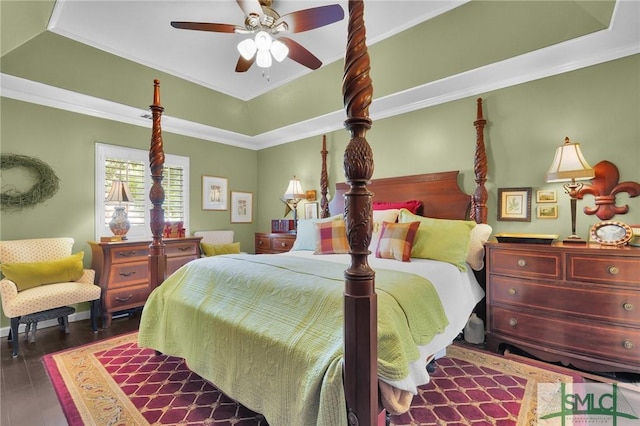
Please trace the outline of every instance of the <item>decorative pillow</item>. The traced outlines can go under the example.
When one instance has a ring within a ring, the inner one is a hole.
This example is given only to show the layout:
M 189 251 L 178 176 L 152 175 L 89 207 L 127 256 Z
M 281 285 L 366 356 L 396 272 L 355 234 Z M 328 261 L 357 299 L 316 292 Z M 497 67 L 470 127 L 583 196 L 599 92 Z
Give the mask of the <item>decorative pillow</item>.
M 469 251 L 472 230 L 477 224 L 472 221 L 441 219 L 430 218 L 414 215 L 405 209 L 401 209 L 398 220 L 400 224 L 419 220 L 420 224 L 411 253 L 411 257 L 437 260 L 447 262 L 455 265 L 462 271 L 466 271 L 466 261 Z
M 374 201 L 372 208 L 374 211 L 377 210 L 400 209 L 404 208 L 408 210 L 414 214 L 418 214 L 422 213 L 422 209 L 423 205 L 421 201 L 417 200 L 407 200 L 409 201 L 395 202 L 388 202 Z
M 466 260 L 473 270 L 479 271 L 483 269 L 484 265 L 484 245 L 488 240 L 492 232 L 491 226 L 487 224 L 477 224 L 471 232 L 470 241 L 470 249 Z
M 346 226 L 344 220 L 335 220 L 328 222 L 323 222 L 315 223 L 316 235 L 315 249 L 314 254 L 342 254 L 349 253 L 349 249 L 350 249 L 346 235 Z
M 372 234 L 370 243 L 368 248 L 371 252 L 375 252 L 377 247 L 383 222 L 396 223 L 399 213 L 400 209 L 388 209 L 386 210 L 374 210 L 373 213 Z
M 411 255 L 413 243 L 420 223 L 416 221 L 411 223 L 395 223 L 383 222 L 382 229 L 376 252 L 376 257 L 380 258 L 393 259 L 409 263 Z
M 235 243 L 221 244 L 215 244 L 201 243 L 200 245 L 203 253 L 206 257 L 220 255 L 229 254 L 240 254 L 240 242 L 233 242 Z
M 80 278 L 84 273 L 83 260 L 84 252 L 79 252 L 70 256 L 63 258 L 50 261 L 23 263 L 4 264 L 0 265 L 1 270 L 5 277 L 15 283 L 19 291 L 21 291 L 42 285 L 49 284 L 74 281 Z
M 343 215 L 339 214 L 328 218 L 318 219 L 298 219 L 296 239 L 290 251 L 308 250 L 313 251 L 316 247 L 316 231 L 314 225 L 316 223 L 320 223 L 343 220 Z

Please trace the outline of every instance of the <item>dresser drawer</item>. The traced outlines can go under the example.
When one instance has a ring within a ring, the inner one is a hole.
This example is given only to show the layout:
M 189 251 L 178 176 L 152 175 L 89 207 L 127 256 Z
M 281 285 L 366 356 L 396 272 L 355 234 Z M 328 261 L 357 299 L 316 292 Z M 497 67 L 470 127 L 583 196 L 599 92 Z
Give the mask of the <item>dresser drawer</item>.
M 571 253 L 567 255 L 567 279 L 578 281 L 629 284 L 640 284 L 640 260 L 631 258 L 604 256 L 593 256 L 586 254 Z
M 505 274 L 521 277 L 535 277 L 547 279 L 561 279 L 563 270 L 562 263 L 562 257 L 560 253 L 554 252 L 520 251 L 516 250 L 500 249 L 502 250 L 490 250 L 489 259 L 492 273 Z
M 550 311 L 560 315 L 578 315 L 582 317 L 603 321 L 628 325 L 640 326 L 640 293 L 630 291 L 608 288 L 604 286 L 589 286 L 565 284 L 555 284 L 498 276 L 492 276 L 489 294 L 490 304 L 508 305 L 513 308 L 526 308 L 534 310 Z
M 109 288 L 117 288 L 142 283 L 148 284 L 149 270 L 149 264 L 147 258 L 142 261 L 127 263 L 114 264 L 110 271 L 111 277 L 109 280 Z
M 185 241 L 187 242 L 171 242 L 170 244 L 166 244 L 165 253 L 168 258 L 174 257 L 185 256 L 191 256 L 189 260 L 197 258 L 198 252 L 198 245 L 191 242 Z
M 294 240 L 290 236 L 286 236 L 280 237 L 276 236 L 276 237 L 271 238 L 271 250 L 275 252 L 287 252 L 291 250 Z
M 180 268 L 189 262 L 198 258 L 194 254 L 193 256 L 171 257 L 167 257 L 167 276 L 172 274 Z
M 255 239 L 255 246 L 256 253 L 260 253 L 267 252 L 271 251 L 271 239 L 267 236 L 256 236 Z
M 110 289 L 104 297 L 104 304 L 109 312 L 114 312 L 143 306 L 147 299 L 150 293 L 147 283 L 142 285 L 134 286 L 112 290 Z
M 551 316 L 534 315 L 525 311 L 505 309 L 498 307 L 490 308 L 491 331 L 510 336 L 516 339 L 540 345 L 542 347 L 552 347 L 574 353 L 587 355 L 606 360 L 616 360 L 633 365 L 637 363 L 640 358 L 640 330 L 632 328 L 619 326 L 608 326 L 589 322 L 574 320 L 568 320 Z
M 113 247 L 110 251 L 112 258 L 113 263 L 133 262 L 140 261 L 148 261 L 149 251 L 148 244 L 141 244 L 134 246 L 128 245 L 120 247 Z

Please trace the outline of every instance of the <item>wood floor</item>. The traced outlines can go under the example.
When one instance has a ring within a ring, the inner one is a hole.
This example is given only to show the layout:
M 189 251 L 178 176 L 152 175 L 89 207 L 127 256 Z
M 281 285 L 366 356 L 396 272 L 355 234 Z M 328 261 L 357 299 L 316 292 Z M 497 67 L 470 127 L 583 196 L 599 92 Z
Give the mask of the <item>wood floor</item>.
M 36 336 L 36 342 L 30 344 L 20 334 L 20 355 L 16 358 L 12 358 L 12 346 L 5 336 L 0 341 L 1 370 L 0 407 L 0 426 L 65 426 L 67 423 L 59 402 L 42 361 L 43 355 L 90 343 L 128 332 L 137 330 L 139 325 L 139 314 L 113 320 L 110 328 L 106 330 L 100 329 L 95 335 L 92 331 L 89 319 L 70 323 L 70 333 L 66 334 L 57 327 L 50 327 L 38 330 Z

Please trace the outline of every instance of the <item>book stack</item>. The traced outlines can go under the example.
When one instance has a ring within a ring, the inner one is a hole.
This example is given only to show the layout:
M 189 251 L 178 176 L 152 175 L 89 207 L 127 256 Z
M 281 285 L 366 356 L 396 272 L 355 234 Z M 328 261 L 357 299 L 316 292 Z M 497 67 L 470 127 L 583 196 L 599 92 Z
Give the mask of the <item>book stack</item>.
M 294 220 L 286 219 L 277 219 L 271 221 L 271 233 L 286 233 L 295 231 L 295 224 Z

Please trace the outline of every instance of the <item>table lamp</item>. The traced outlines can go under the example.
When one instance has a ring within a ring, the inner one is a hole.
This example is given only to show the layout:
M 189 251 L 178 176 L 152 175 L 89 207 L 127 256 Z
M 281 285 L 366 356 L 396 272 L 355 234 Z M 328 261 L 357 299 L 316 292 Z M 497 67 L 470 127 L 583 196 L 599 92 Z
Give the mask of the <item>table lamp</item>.
M 130 228 L 130 224 L 127 213 L 122 205 L 135 202 L 126 182 L 117 179 L 112 182 L 112 186 L 105 200 L 106 203 L 111 204 L 117 204 L 114 208 L 114 212 L 111 220 L 109 226 L 113 234 L 117 236 L 121 236 L 123 240 L 127 239 L 126 235 Z

